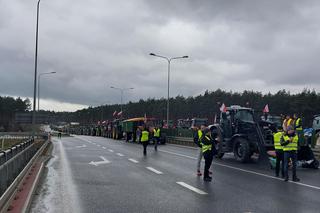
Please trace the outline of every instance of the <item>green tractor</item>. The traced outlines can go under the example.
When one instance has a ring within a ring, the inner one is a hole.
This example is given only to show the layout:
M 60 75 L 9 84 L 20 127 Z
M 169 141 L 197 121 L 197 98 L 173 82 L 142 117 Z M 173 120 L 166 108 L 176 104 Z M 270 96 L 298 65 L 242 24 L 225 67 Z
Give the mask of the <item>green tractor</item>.
M 253 109 L 239 106 L 231 106 L 226 108 L 225 112 L 222 112 L 221 114 L 219 123 L 210 126 L 210 129 L 216 129 L 218 133 L 218 137 L 219 143 L 215 146 L 218 152 L 216 156 L 218 158 L 222 158 L 225 153 L 233 152 L 236 159 L 237 160 L 244 163 L 250 161 L 251 157 L 256 153 L 259 154 L 259 158 L 267 160 L 267 150 L 273 149 L 273 144 L 272 135 L 263 134 L 258 123 L 255 122 L 254 117 L 254 113 Z

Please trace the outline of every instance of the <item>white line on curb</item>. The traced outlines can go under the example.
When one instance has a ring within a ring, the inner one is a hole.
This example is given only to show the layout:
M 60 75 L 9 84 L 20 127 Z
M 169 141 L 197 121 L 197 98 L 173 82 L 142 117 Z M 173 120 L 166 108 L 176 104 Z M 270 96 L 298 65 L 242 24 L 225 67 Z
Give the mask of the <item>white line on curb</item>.
M 164 174 L 162 172 L 151 167 L 146 167 L 147 169 L 157 174 Z
M 139 163 L 137 160 L 130 158 L 128 160 L 134 163 Z
M 206 195 L 207 193 L 190 185 L 183 182 L 175 182 L 178 184 L 190 190 L 202 195 Z
M 120 153 L 117 153 L 118 156 L 123 157 L 124 155 Z

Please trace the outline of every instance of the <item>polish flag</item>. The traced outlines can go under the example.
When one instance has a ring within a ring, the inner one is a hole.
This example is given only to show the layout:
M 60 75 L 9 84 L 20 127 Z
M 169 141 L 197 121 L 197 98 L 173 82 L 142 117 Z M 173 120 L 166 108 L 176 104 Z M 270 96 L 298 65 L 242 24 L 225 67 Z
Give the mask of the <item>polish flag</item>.
M 117 115 L 117 111 L 115 111 L 114 110 L 113 117 Z
M 227 109 L 224 103 L 223 103 L 221 107 L 220 108 L 221 113 L 222 112 L 226 112 L 227 110 Z
M 266 104 L 263 110 L 263 113 L 269 113 L 269 109 L 268 104 Z
M 121 116 L 122 115 L 122 111 L 121 111 L 116 115 Z

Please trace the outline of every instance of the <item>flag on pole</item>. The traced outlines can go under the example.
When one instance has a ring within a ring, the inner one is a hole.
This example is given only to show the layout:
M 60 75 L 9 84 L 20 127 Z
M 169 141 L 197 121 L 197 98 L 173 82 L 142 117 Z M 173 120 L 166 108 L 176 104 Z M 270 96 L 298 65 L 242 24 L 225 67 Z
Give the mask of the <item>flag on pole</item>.
M 116 115 L 121 116 L 122 115 L 122 111 L 121 111 Z
M 114 111 L 113 116 L 113 117 L 116 116 L 117 112 L 118 111 Z
M 269 109 L 268 104 L 266 104 L 263 110 L 263 113 L 269 113 Z
M 221 107 L 220 108 L 221 113 L 222 112 L 226 112 L 227 110 L 227 109 L 224 103 L 223 103 Z

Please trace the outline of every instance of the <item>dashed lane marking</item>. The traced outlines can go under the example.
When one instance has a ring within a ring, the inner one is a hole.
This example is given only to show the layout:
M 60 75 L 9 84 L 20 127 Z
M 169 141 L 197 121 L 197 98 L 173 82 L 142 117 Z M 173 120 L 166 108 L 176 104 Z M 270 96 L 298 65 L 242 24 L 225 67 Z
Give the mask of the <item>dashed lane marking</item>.
M 227 165 L 219 163 L 213 162 L 212 164 L 227 168 L 243 172 L 260 176 L 276 180 L 283 181 L 283 179 L 279 178 L 269 175 L 253 171 L 239 168 L 232 166 Z M 289 182 L 293 184 L 294 184 L 310 188 L 318 190 L 320 190 L 320 187 L 307 184 L 299 182 L 287 181 Z M 158 151 L 170 154 L 187 158 L 196 160 L 197 158 L 186 155 L 173 152 L 161 150 Z
M 106 149 L 106 147 L 101 147 L 104 149 Z
M 186 182 L 175 182 L 178 184 L 192 191 L 202 195 L 206 195 L 207 193 L 201 190 L 190 185 L 185 183 Z
M 134 163 L 139 163 L 137 160 L 130 158 L 128 160 Z
M 146 167 L 147 169 L 157 174 L 162 174 L 164 173 L 151 167 Z
M 118 156 L 123 157 L 124 155 L 120 153 L 117 153 Z
M 115 152 L 111 149 L 108 149 L 109 152 Z

